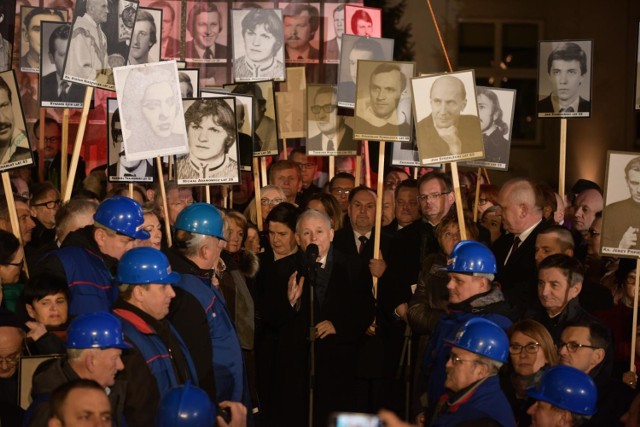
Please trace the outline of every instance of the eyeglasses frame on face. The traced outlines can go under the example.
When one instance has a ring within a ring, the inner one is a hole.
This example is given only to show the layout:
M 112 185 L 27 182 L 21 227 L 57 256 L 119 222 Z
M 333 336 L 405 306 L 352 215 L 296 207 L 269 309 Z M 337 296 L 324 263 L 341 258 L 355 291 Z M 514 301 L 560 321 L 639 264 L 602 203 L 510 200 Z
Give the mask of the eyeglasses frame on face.
M 298 162 L 294 162 L 302 169 L 310 169 L 314 167 L 315 165 L 314 163 L 308 162 L 304 163 Z
M 261 198 L 260 201 L 261 205 L 264 206 L 276 206 L 281 203 L 285 201 L 285 199 L 277 198 L 273 199 Z
M 18 363 L 21 357 L 21 351 L 19 351 L 7 356 L 4 357 L 0 356 L 0 365 L 4 362 L 9 366 L 16 366 Z
M 60 207 L 62 201 L 59 199 L 55 199 L 57 200 L 54 200 L 43 202 L 32 204 L 31 203 L 31 207 L 39 207 L 44 206 L 48 209 L 53 209 L 57 207 Z
M 422 194 L 417 196 L 417 198 L 418 202 L 422 202 L 432 200 L 438 199 L 439 197 L 447 195 L 451 193 L 451 190 L 447 192 L 436 193 L 430 194 Z
M 345 188 L 339 187 L 335 187 L 330 190 L 331 193 L 335 192 L 339 195 L 344 195 L 348 196 L 352 190 L 352 189 Z
M 541 348 L 541 344 L 537 342 L 531 342 L 525 345 L 513 344 L 509 344 L 509 353 L 515 355 L 520 355 L 524 349 L 526 354 L 536 354 L 539 350 Z M 530 350 L 533 348 L 533 351 Z M 517 349 L 517 351 L 513 350 Z
M 0 265 L 4 265 L 17 267 L 21 270 L 24 265 L 25 259 L 23 256 L 22 260 L 17 263 L 4 263 L 0 264 Z
M 449 356 L 449 359 L 454 366 L 457 365 L 462 362 L 472 362 L 478 364 L 485 364 L 479 359 L 463 359 L 451 352 Z
M 329 114 L 336 110 L 338 106 L 333 104 L 327 104 L 323 105 L 314 105 L 310 107 L 312 113 L 314 114 L 318 114 L 322 111 L 325 113 Z
M 595 350 L 597 349 L 601 349 L 601 347 L 583 344 L 581 344 L 574 342 L 568 342 L 566 343 L 561 341 L 556 345 L 558 353 L 562 350 L 562 348 L 566 346 L 568 352 L 570 353 L 574 353 L 578 351 L 579 349 L 583 348 L 587 348 Z

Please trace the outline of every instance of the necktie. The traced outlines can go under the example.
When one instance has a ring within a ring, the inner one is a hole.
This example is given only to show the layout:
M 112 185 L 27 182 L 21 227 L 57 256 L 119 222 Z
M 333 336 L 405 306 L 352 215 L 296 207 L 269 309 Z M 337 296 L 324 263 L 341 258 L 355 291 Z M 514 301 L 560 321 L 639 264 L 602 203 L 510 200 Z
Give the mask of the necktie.
M 210 48 L 207 47 L 204 52 L 204 59 L 214 59 L 213 53 Z
M 364 236 L 359 236 L 358 239 L 360 242 L 360 244 L 358 250 L 358 254 L 361 254 L 363 251 L 365 246 L 368 241 L 368 238 Z
M 561 108 L 560 110 L 561 114 L 563 112 L 571 113 L 569 112 L 574 112 L 573 106 L 572 108 L 571 106 L 566 108 Z
M 327 147 L 327 151 L 335 151 L 335 148 L 332 140 L 329 140 L 328 143 Z
M 61 101 L 65 101 L 67 99 L 68 91 L 70 85 L 67 81 L 62 81 L 60 84 L 59 89 L 60 87 L 59 93 L 59 97 Z
M 517 235 L 514 239 L 512 246 L 511 253 L 512 255 L 518 249 L 521 242 L 520 238 Z

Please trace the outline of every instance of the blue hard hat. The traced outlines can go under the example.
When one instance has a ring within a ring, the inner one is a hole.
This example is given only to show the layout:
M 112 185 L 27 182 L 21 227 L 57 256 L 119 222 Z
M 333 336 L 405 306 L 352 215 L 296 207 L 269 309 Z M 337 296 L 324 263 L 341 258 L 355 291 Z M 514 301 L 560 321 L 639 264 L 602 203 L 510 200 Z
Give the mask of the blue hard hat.
M 181 211 L 176 219 L 175 228 L 179 230 L 183 230 L 191 233 L 209 235 L 220 239 L 225 240 L 223 232 L 223 220 L 221 215 L 217 208 L 210 204 L 204 203 L 194 203 Z
M 170 389 L 162 398 L 159 404 L 156 416 L 156 427 L 210 427 L 214 425 L 216 417 L 216 409 L 210 400 L 206 392 L 187 381 L 184 385 Z
M 464 240 L 457 243 L 453 249 L 447 261 L 447 272 L 470 273 L 495 274 L 497 270 L 496 260 L 494 255 L 491 250 L 481 243 L 469 240 Z
M 70 324 L 67 330 L 67 348 L 72 349 L 87 349 L 91 348 L 104 349 L 111 348 L 128 349 L 132 347 L 124 341 L 121 323 L 119 319 L 111 313 L 105 312 L 93 312 L 83 314 L 75 318 Z
M 123 196 L 113 196 L 103 201 L 98 207 L 94 215 L 94 220 L 103 226 L 129 237 L 136 239 L 145 240 L 149 239 L 150 235 L 146 230 L 142 229 L 144 218 L 142 208 L 140 204 L 131 198 Z
M 138 247 L 130 250 L 125 253 L 120 260 L 115 278 L 117 282 L 130 285 L 143 284 L 172 284 L 177 283 L 180 279 L 180 274 L 172 271 L 166 255 L 159 250 L 149 247 Z
M 572 413 L 588 416 L 593 415 L 597 409 L 597 389 L 595 384 L 589 375 L 575 368 L 569 366 L 559 365 L 550 368 L 544 373 L 538 386 L 526 389 L 527 395 L 537 400 L 547 402 L 556 407 L 567 410 Z
M 504 330 L 496 324 L 482 317 L 475 317 L 470 319 L 461 326 L 453 340 L 444 340 L 448 343 L 452 345 L 482 356 L 504 363 L 508 361 L 509 349 L 509 340 Z

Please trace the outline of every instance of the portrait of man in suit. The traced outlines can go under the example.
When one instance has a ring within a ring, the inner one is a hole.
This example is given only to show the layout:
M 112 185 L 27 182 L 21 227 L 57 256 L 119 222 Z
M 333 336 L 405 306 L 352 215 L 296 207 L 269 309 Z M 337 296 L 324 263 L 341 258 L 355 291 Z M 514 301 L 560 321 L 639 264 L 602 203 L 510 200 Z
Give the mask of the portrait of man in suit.
M 65 22 L 66 18 L 60 10 L 37 7 L 36 8 L 22 7 L 21 10 L 23 20 L 22 24 L 22 38 L 27 42 L 28 50 L 22 54 L 20 61 L 20 67 L 22 71 L 34 72 L 38 72 L 40 68 L 41 38 L 41 31 L 42 21 L 48 21 Z
M 212 2 L 197 2 L 189 12 L 187 22 L 187 29 L 193 40 L 186 42 L 186 49 L 185 58 L 187 59 L 208 61 L 213 62 L 226 62 L 227 58 L 227 46 L 216 42 L 220 33 L 224 30 L 223 23 L 223 19 L 218 6 Z
M 587 54 L 577 42 L 563 42 L 556 45 L 548 56 L 546 63 L 546 69 L 552 93 L 546 95 L 542 93 L 543 89 L 539 89 L 538 117 L 566 116 L 571 117 L 589 117 L 591 109 L 591 101 L 584 98 L 581 94 L 589 94 L 590 85 L 586 75 L 588 71 L 587 62 Z M 540 80 L 543 72 L 539 70 Z M 543 46 L 548 43 L 541 43 L 541 51 Z M 541 66 L 545 62 L 540 60 Z
M 285 44 L 285 58 L 287 61 L 300 62 L 318 62 L 319 56 L 319 50 L 310 44 L 314 38 L 319 27 L 319 13 L 317 8 L 309 4 L 303 3 L 290 3 L 283 9 L 283 17 Z
M 483 143 L 480 121 L 477 115 L 467 114 L 462 114 L 468 104 L 475 106 L 474 93 L 468 93 L 462 79 L 463 73 L 471 74 L 471 81 L 473 82 L 472 72 L 462 72 L 421 79 L 414 79 L 413 87 L 416 112 L 416 119 L 419 120 L 416 126 L 416 138 L 422 164 L 472 158 L 479 158 L 484 156 Z M 426 87 L 415 84 L 416 80 L 432 82 L 429 92 L 429 104 L 431 111 L 427 112 L 426 105 L 418 99 Z M 472 108 L 477 113 L 478 109 Z
M 162 9 L 162 37 L 161 58 L 165 59 L 180 58 L 180 44 L 178 39 L 174 37 L 174 22 L 179 23 L 180 21 L 180 17 L 176 15 L 176 11 L 169 0 L 157 0 L 150 3 L 148 7 L 153 8 Z
M 135 25 L 132 34 L 128 60 L 128 65 L 144 64 L 152 62 L 158 62 L 160 59 L 159 49 L 154 49 L 152 54 L 152 47 L 156 45 L 157 41 L 157 31 L 155 19 L 152 13 L 156 13 L 160 14 L 160 11 L 153 11 L 149 9 L 139 8 L 136 17 Z
M 17 85 L 13 71 L 7 71 L 0 74 L 0 170 L 6 170 L 18 166 L 32 164 L 32 154 L 28 139 L 25 132 L 24 119 L 22 116 L 16 117 L 13 101 L 20 103 L 19 93 L 17 89 Z M 21 111 L 19 107 L 16 111 Z M 16 165 L 16 162 L 22 163 Z
M 50 27 L 53 28 L 48 38 L 48 52 L 47 57 L 54 66 L 54 71 L 42 76 L 40 83 L 40 99 L 42 107 L 48 107 L 81 108 L 84 100 L 85 88 L 79 84 L 75 84 L 62 80 L 64 68 L 65 57 L 71 29 L 71 25 L 67 23 L 49 23 L 47 22 L 43 24 L 43 36 L 47 34 Z M 43 71 L 46 69 L 43 57 Z
M 325 62 L 333 63 L 338 61 L 340 57 L 340 52 L 343 34 L 344 34 L 345 15 L 344 8 L 344 3 L 339 3 L 332 12 L 333 20 L 333 28 L 336 36 L 326 41 L 325 46 L 325 57 L 324 55 Z M 325 3 L 325 8 L 328 7 Z
M 318 134 L 309 137 L 307 141 L 307 155 L 349 155 L 356 154 L 357 148 L 357 144 L 353 139 L 353 129 L 346 125 L 344 117 L 337 114 L 337 91 L 335 86 L 327 85 L 308 85 L 309 112 L 308 110 L 309 123 L 307 126 L 309 133 L 314 126 L 319 130 Z

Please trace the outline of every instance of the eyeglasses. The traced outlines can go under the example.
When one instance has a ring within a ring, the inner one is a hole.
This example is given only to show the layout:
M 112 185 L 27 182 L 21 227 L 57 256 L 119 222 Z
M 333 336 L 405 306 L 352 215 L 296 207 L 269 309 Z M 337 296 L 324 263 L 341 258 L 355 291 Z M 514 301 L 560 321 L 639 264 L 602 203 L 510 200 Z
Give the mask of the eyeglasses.
M 350 193 L 352 189 L 338 187 L 334 187 L 336 188 L 331 189 L 331 193 L 335 193 L 342 196 L 343 195 L 344 195 L 348 196 Z
M 570 353 L 574 353 L 579 349 L 584 348 L 597 349 L 602 348 L 596 346 L 581 344 L 574 342 L 570 342 L 566 343 L 562 342 L 558 342 L 557 349 L 559 353 L 562 349 L 562 348 L 566 346 L 568 352 Z
M 0 357 L 0 364 L 1 366 L 3 362 L 5 363 L 9 366 L 13 366 L 17 365 L 17 364 L 20 359 L 21 353 L 17 352 L 10 355 L 4 357 Z
M 596 230 L 592 228 L 589 228 L 588 231 L 589 235 L 593 237 L 601 234 L 601 232 Z
M 453 353 L 451 353 L 449 359 L 453 365 L 457 365 L 463 362 L 468 362 L 479 363 L 481 362 L 477 359 L 463 359 Z
M 54 137 L 45 137 L 44 140 L 45 143 L 54 143 L 56 144 L 60 142 L 61 138 L 56 136 L 52 136 Z
M 44 206 L 49 209 L 53 209 L 60 206 L 62 200 L 58 199 L 56 200 L 50 201 L 33 204 L 30 206 L 35 207 L 37 207 Z
M 261 205 L 266 206 L 275 206 L 283 202 L 284 200 L 285 199 L 277 198 L 275 199 L 261 198 L 260 203 L 261 201 Z
M 527 353 L 530 354 L 536 354 L 541 346 L 538 342 L 533 342 L 525 345 L 513 344 L 509 346 L 509 353 L 512 354 L 521 354 L 523 350 Z
M 315 165 L 316 164 L 309 162 L 305 163 L 301 163 L 297 162 L 295 163 L 302 169 L 310 169 L 314 167 Z
M 24 256 L 23 259 L 17 263 L 3 263 L 0 265 L 14 266 L 20 268 L 18 269 L 22 269 L 23 266 L 25 261 Z
M 442 196 L 447 195 L 451 192 L 443 192 L 441 193 L 436 193 L 424 195 L 418 195 L 417 198 L 418 201 L 421 202 L 432 200 L 434 200 L 439 198 Z
M 322 111 L 325 113 L 331 113 L 335 110 L 336 110 L 337 106 L 332 104 L 327 104 L 323 105 L 315 105 L 310 108 L 313 114 L 318 114 Z

